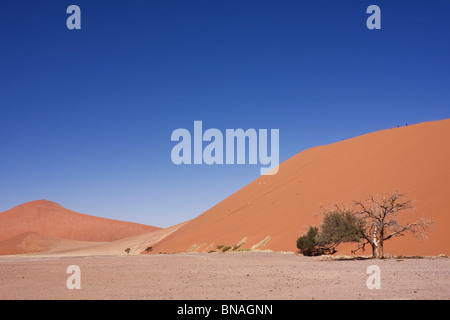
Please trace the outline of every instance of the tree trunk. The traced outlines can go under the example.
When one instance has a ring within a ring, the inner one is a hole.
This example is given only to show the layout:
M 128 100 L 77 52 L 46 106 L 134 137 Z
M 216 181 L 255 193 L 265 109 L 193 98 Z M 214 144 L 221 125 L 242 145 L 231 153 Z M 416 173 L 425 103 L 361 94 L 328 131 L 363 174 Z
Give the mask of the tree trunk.
M 378 244 L 377 237 L 377 228 L 375 225 L 373 232 L 373 239 L 371 243 L 372 248 L 373 252 L 372 258 L 378 258 L 379 256 Z
M 379 242 L 378 253 L 378 258 L 380 259 L 384 259 L 384 252 L 383 243 L 383 239 L 381 238 Z
M 372 249 L 372 258 L 377 258 L 379 257 L 379 253 L 377 243 L 375 242 L 371 243 L 370 242 Z

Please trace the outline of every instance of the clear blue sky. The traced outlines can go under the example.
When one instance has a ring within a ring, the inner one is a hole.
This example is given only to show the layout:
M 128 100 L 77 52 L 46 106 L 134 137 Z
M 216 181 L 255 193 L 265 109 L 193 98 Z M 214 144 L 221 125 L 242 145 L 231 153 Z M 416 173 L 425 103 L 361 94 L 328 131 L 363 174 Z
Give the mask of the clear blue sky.
M 330 143 L 393 126 L 450 118 L 450 1 L 351 1 L 183 0 L 178 1 L 146 0 L 121 1 L 49 0 L 37 1 L 1 0 L 0 9 L 0 212 L 30 200 L 48 199 L 78 212 L 165 227 L 193 218 L 258 177 L 260 165 L 173 165 L 169 154 L 175 143 L 170 141 L 171 132 L 179 127 L 192 130 L 194 120 L 202 120 L 205 128 L 280 129 L 280 161 L 285 160 L 306 148 Z M 368 30 L 366 8 L 373 3 L 381 7 L 381 30 Z M 68 30 L 66 9 L 71 3 L 81 7 L 81 30 Z

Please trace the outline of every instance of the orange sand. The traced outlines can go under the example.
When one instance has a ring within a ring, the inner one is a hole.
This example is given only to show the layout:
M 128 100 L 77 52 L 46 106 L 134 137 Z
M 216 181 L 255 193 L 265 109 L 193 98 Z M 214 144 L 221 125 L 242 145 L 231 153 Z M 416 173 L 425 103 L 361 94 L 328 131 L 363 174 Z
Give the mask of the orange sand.
M 277 174 L 272 176 L 262 176 L 191 221 L 156 245 L 153 252 L 181 252 L 202 245 L 199 251 L 219 245 L 234 245 L 246 236 L 248 241 L 240 248 L 250 248 L 268 236 L 272 237 L 267 245 L 260 248 L 278 251 L 296 251 L 296 239 L 305 232 L 307 225 L 319 225 L 321 217 L 313 214 L 321 211 L 321 205 L 328 207 L 336 203 L 344 203 L 351 204 L 351 200 L 365 200 L 367 195 L 393 191 L 398 189 L 417 201 L 418 213 L 435 220 L 435 229 L 429 232 L 429 240 L 421 243 L 411 236 L 407 236 L 390 240 L 385 243 L 385 252 L 393 254 L 426 255 L 449 254 L 450 232 L 448 232 L 450 220 L 450 119 L 424 123 L 405 127 L 385 130 L 368 134 L 332 144 L 308 149 L 282 163 Z

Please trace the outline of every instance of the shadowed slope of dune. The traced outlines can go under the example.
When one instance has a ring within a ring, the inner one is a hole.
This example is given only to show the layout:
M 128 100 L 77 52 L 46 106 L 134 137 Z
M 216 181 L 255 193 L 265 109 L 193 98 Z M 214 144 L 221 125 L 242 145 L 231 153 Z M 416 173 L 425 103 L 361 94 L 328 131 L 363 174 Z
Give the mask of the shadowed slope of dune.
M 154 246 L 158 242 L 177 230 L 186 223 L 182 223 L 165 229 L 162 229 L 134 236 L 105 243 L 95 245 L 95 243 L 91 243 L 91 245 L 81 246 L 77 243 L 72 246 L 53 248 L 46 253 L 56 255 L 68 255 L 72 256 L 93 255 L 125 255 L 125 249 L 128 248 L 130 249 L 129 255 L 144 253 L 146 248 Z
M 272 176 L 262 176 L 188 223 L 154 246 L 154 252 L 182 252 L 192 250 L 200 251 L 213 248 L 217 245 L 233 246 L 246 237 L 246 242 L 240 248 L 249 248 L 266 238 L 266 244 L 260 245 L 260 249 L 270 249 L 278 251 L 296 251 L 296 239 L 306 231 L 306 227 L 313 224 L 318 226 L 322 218 L 313 214 L 321 211 L 321 206 L 328 207 L 336 203 L 351 204 L 351 200 L 364 200 L 368 194 L 376 194 L 398 190 L 407 194 L 408 198 L 416 199 L 418 212 L 435 220 L 435 229 L 429 232 L 429 240 L 419 243 L 412 235 L 390 240 L 385 243 L 385 252 L 390 253 L 433 255 L 449 252 L 450 234 L 448 230 L 450 223 L 450 119 L 439 121 L 422 123 L 410 126 L 379 131 L 332 144 L 309 149 L 299 153 L 281 164 L 278 173 Z
M 0 241 L 8 239 L 26 232 L 34 232 L 44 237 L 51 237 L 65 239 L 85 241 L 97 241 L 99 242 L 112 241 L 158 230 L 161 228 L 139 224 L 97 217 L 79 213 L 69 210 L 54 202 L 43 200 L 38 200 L 22 204 L 4 212 L 0 213 Z
M 25 232 L 6 240 L 0 241 L 0 255 L 8 255 L 21 254 L 33 252 L 41 252 L 49 250 L 53 246 L 57 245 L 59 239 L 53 238 L 49 238 L 43 237 L 36 233 L 32 232 Z
M 0 255 L 8 255 L 27 254 L 51 256 L 81 256 L 104 255 L 126 255 L 125 249 L 130 248 L 129 255 L 145 253 L 146 249 L 152 246 L 183 226 L 186 222 L 167 228 L 145 233 L 130 237 L 109 242 L 101 242 L 83 241 L 62 239 L 40 235 L 34 232 L 26 232 L 6 240 L 0 241 Z
M 47 252 L 51 250 L 63 250 L 66 248 L 81 248 L 100 244 L 97 242 L 89 242 L 73 240 L 68 240 L 45 236 L 40 235 L 34 232 L 26 232 L 6 240 L 0 241 L 0 255 L 11 255 L 33 253 Z

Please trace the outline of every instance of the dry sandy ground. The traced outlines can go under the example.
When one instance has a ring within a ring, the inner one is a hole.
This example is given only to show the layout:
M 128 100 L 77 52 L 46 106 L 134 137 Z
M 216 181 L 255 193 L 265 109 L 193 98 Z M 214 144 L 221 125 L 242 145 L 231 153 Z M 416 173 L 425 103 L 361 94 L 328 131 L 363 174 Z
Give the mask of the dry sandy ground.
M 285 300 L 294 299 L 450 299 L 450 258 L 421 259 L 385 260 L 328 261 L 290 254 L 270 253 L 239 253 L 211 254 L 197 253 L 195 254 L 158 254 L 152 255 L 64 257 L 16 256 L 0 257 L 0 299 L 212 299 L 281 299 Z M 69 276 L 66 272 L 68 265 L 79 265 L 81 272 L 81 289 L 68 290 L 66 283 Z M 374 264 L 379 266 L 381 271 L 381 289 L 367 289 L 366 282 L 368 278 L 367 267 Z

